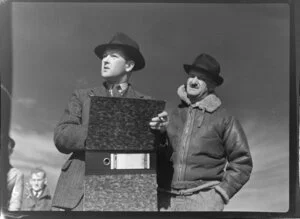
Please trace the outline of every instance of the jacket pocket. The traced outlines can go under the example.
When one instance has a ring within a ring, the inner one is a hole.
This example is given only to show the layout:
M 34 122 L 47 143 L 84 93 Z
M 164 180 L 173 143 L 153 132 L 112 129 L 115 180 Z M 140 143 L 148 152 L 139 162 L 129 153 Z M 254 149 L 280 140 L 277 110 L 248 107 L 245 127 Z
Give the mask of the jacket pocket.
M 64 164 L 61 169 L 62 171 L 66 171 L 69 167 L 71 164 L 73 160 L 72 159 L 68 159 Z

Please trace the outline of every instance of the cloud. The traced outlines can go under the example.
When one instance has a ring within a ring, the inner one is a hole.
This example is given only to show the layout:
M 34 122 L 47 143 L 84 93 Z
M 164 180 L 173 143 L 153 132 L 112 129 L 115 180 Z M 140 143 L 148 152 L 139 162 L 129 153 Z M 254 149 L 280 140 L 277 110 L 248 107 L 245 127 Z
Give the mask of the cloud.
M 16 123 L 11 126 L 11 130 L 12 130 L 16 132 L 21 132 L 25 131 L 23 127 L 22 126 L 22 125 Z
M 35 132 L 40 134 L 47 135 L 47 133 L 53 133 L 53 131 L 56 126 L 60 116 L 62 116 L 55 112 L 58 110 L 44 107 L 42 103 L 38 102 L 34 103 L 34 101 L 23 101 L 20 103 L 14 102 L 12 106 L 11 129 L 17 131 L 25 133 L 26 132 L 30 133 Z M 23 107 L 25 103 L 26 107 Z
M 266 211 L 273 212 L 284 212 L 288 210 L 289 206 L 289 136 L 288 127 L 282 123 L 281 127 L 266 123 L 258 118 L 244 120 L 243 126 L 248 139 L 250 149 L 253 161 L 253 170 L 250 179 L 240 191 L 231 199 L 229 204 L 225 208 L 226 211 L 255 211 L 262 212 Z
M 15 100 L 15 102 L 22 105 L 23 106 L 27 108 L 33 108 L 37 103 L 37 101 L 35 99 L 31 98 L 19 98 Z

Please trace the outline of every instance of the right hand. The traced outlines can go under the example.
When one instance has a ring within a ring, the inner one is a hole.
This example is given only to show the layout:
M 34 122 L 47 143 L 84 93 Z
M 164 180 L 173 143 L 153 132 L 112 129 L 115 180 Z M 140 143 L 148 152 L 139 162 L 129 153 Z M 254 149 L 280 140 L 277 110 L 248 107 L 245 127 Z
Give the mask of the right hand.
M 168 113 L 165 111 L 164 111 L 160 113 L 155 117 L 154 116 L 149 124 L 151 129 L 158 130 L 162 132 L 165 132 L 168 124 L 169 122 Z

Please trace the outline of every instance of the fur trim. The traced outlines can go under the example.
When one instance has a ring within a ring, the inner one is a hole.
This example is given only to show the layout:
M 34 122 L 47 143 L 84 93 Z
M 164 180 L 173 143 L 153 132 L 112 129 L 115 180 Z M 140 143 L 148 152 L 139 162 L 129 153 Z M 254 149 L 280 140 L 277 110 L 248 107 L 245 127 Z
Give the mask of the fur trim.
M 193 107 L 197 107 L 202 110 L 205 110 L 210 113 L 214 111 L 221 106 L 221 100 L 213 93 L 212 93 L 208 95 L 203 99 L 197 102 L 192 105 Z M 182 85 L 178 88 L 177 93 L 181 100 L 185 102 L 186 104 L 191 105 L 191 102 L 187 95 L 187 93 L 184 85 Z
M 191 103 L 188 97 L 187 96 L 186 90 L 185 89 L 185 85 L 181 85 L 177 90 L 177 93 L 181 100 L 185 102 L 186 104 L 190 105 Z

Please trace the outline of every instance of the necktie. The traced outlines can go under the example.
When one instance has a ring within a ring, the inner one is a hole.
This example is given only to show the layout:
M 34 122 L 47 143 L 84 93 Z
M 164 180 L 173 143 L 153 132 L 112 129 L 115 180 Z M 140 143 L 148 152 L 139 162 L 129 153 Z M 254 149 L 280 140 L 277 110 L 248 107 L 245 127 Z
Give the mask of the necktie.
M 120 87 L 117 85 L 115 85 L 111 87 L 108 91 L 109 91 L 109 95 L 112 97 L 121 97 L 122 96 L 122 92 L 120 92 Z

